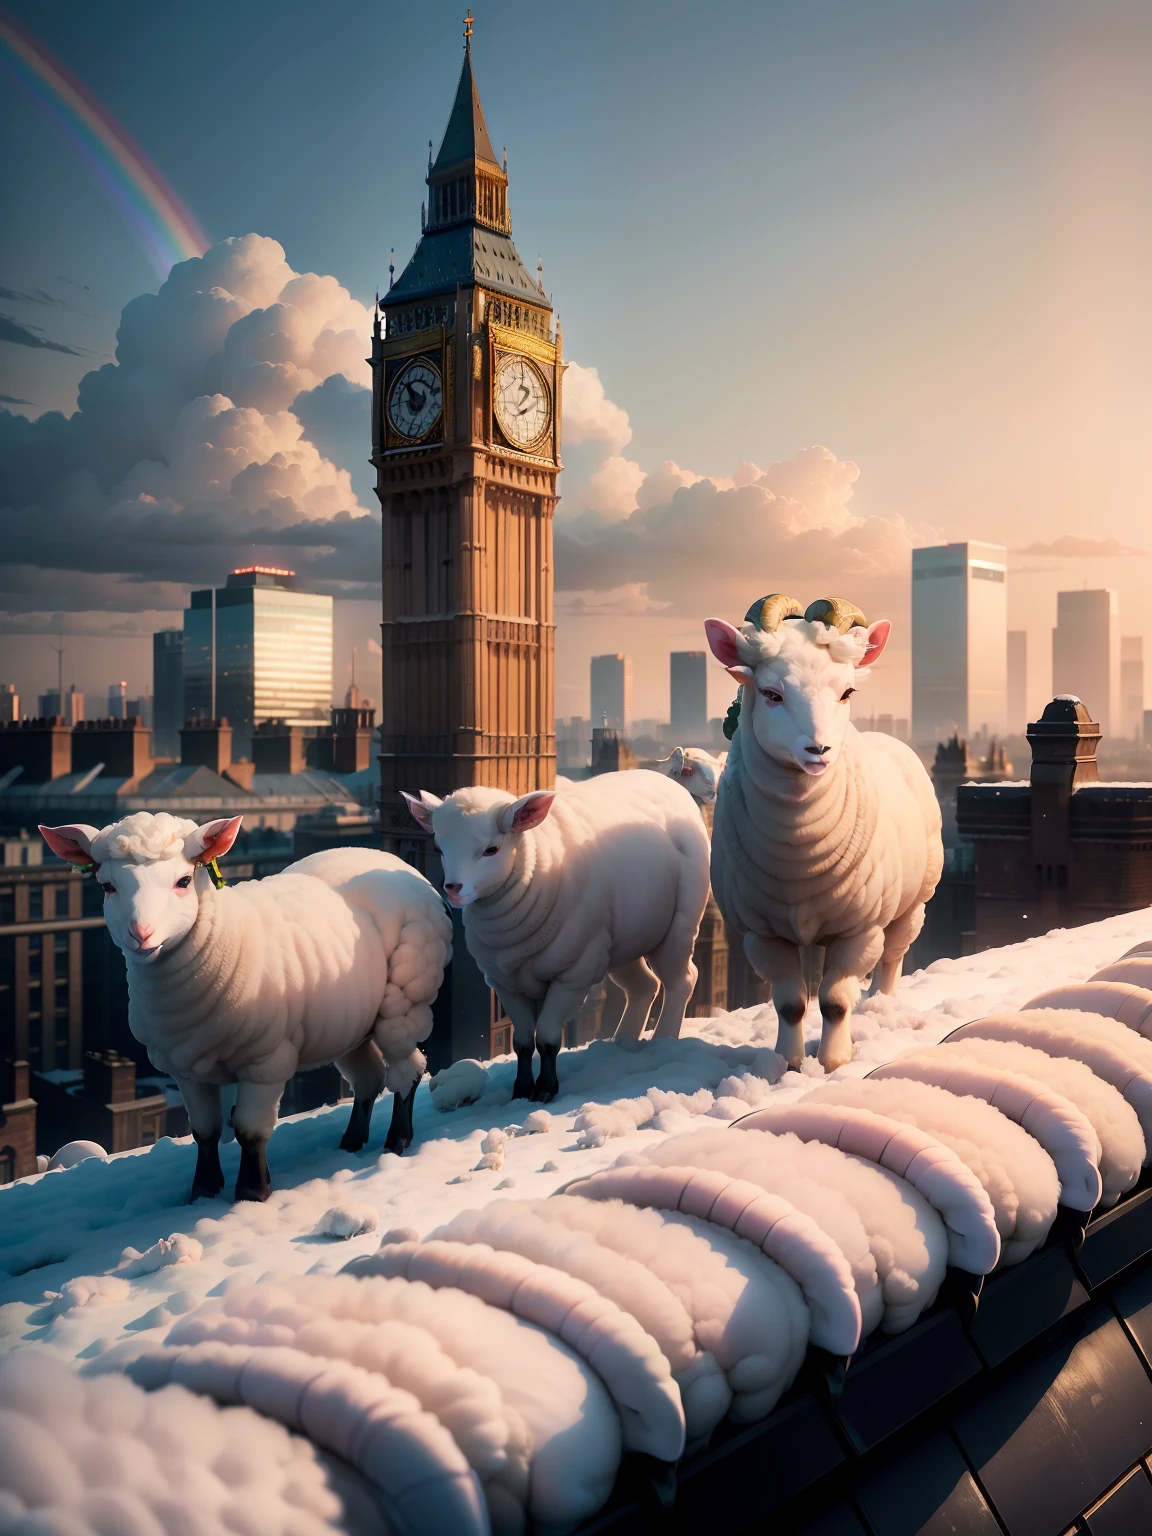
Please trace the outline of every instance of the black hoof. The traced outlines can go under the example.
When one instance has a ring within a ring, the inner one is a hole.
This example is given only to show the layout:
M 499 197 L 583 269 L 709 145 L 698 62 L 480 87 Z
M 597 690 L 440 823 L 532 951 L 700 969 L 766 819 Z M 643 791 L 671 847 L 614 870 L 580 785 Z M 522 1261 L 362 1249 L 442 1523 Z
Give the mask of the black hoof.
M 388 1153 L 392 1153 L 401 1157 L 412 1143 L 412 1135 L 405 1136 L 397 1135 L 393 1136 L 390 1132 L 385 1141 L 383 1150 Z
M 558 1090 L 558 1086 L 552 1086 L 540 1081 L 535 1084 L 531 1097 L 533 1101 L 544 1104 L 552 1102 L 556 1097 Z
M 189 1198 L 189 1204 L 195 1203 L 199 1198 L 214 1199 L 221 1193 L 224 1182 L 222 1176 L 218 1185 L 210 1185 L 198 1182 L 193 1184 Z
M 515 1082 L 512 1096 L 513 1100 L 520 1099 L 532 1099 L 534 1096 L 535 1086 L 530 1078 L 526 1084 L 518 1075 Z
M 354 1133 L 350 1126 L 345 1132 L 339 1144 L 340 1150 L 355 1153 L 361 1151 L 368 1139 L 366 1134 Z
M 234 1195 L 235 1202 L 248 1201 L 262 1203 L 267 1201 L 271 1192 L 270 1185 L 243 1185 L 237 1183 Z

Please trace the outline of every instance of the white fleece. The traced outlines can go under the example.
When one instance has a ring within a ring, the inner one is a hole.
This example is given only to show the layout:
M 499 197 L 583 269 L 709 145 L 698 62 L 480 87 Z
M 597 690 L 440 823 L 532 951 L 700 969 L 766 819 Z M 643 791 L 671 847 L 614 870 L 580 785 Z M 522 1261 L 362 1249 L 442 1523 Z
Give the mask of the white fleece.
M 1050 1055 L 1034 1046 L 1003 1039 L 960 1038 L 953 1036 L 943 1043 L 947 1050 L 984 1065 L 996 1072 L 1018 1072 L 1046 1084 L 1075 1104 L 1091 1123 L 1101 1146 L 1100 1165 L 1103 1187 L 1101 1204 L 1109 1208 L 1136 1183 L 1145 1159 L 1145 1141 L 1138 1116 L 1119 1091 L 1083 1063 L 1070 1057 Z
M 776 1136 L 764 1131 L 749 1131 L 737 1136 L 719 1126 L 671 1138 L 644 1153 L 648 1161 L 711 1167 L 783 1195 L 814 1218 L 838 1243 L 851 1263 L 860 1301 L 864 1336 L 879 1326 L 884 1333 L 902 1332 L 934 1301 L 947 1266 L 947 1237 L 940 1217 L 910 1184 L 879 1167 L 819 1143 L 806 1143 L 793 1135 Z
M 564 1229 L 585 1232 L 603 1246 L 634 1260 L 665 1283 L 691 1316 L 697 1348 L 715 1357 L 725 1372 L 733 1398 L 730 1416 L 740 1422 L 751 1422 L 769 1412 L 802 1365 L 809 1337 L 810 1315 L 799 1287 L 792 1277 L 748 1241 L 710 1223 L 674 1212 L 633 1207 L 618 1200 L 593 1200 L 562 1194 L 531 1203 L 536 1215 Z
M 884 1079 L 873 1077 L 862 1080 L 826 1083 L 809 1096 L 811 1103 L 859 1106 L 925 1130 L 953 1149 L 977 1176 L 992 1202 L 1001 1243 L 1001 1265 L 1019 1263 L 1044 1241 L 1054 1219 L 1059 1198 L 1059 1180 L 1052 1159 L 1028 1133 L 982 1099 L 956 1095 L 933 1085 L 902 1078 Z
M 1145 1143 L 1145 1164 L 1152 1158 L 1152 1044 L 1122 1024 L 1095 1014 L 1068 1009 L 1036 1009 L 1020 1012 L 1002 1012 L 961 1026 L 947 1040 L 976 1038 L 1013 1041 L 1038 1048 L 1051 1056 L 1068 1057 L 1085 1063 L 1099 1078 L 1117 1088 L 1138 1115 Z
M 1047 990 L 1025 1004 L 1025 1010 L 1044 1009 L 1069 1009 L 1093 1013 L 1117 1020 L 1147 1039 L 1152 1038 L 1152 992 L 1144 983 L 1136 984 L 1124 976 L 1123 971 L 1129 962 L 1122 961 L 1099 972 L 1087 982 L 1069 983 Z
M 698 1349 L 691 1319 L 682 1302 L 645 1266 L 602 1245 L 586 1232 L 565 1230 L 537 1214 L 532 1202 L 501 1199 L 478 1210 L 465 1211 L 431 1233 L 429 1239 L 486 1244 L 496 1250 L 511 1251 L 587 1282 L 601 1295 L 632 1315 L 656 1342 L 668 1362 L 682 1398 L 688 1439 L 692 1441 L 710 1432 L 723 1417 L 731 1400 L 719 1366 L 711 1355 Z

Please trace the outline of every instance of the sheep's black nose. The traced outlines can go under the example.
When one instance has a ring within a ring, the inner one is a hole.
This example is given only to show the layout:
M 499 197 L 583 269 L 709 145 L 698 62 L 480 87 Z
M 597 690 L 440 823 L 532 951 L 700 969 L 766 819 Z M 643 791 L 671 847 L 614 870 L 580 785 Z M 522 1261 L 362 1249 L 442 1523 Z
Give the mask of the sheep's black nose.
M 830 749 L 830 745 L 825 745 L 821 746 L 816 744 L 808 744 L 805 749 L 809 753 L 818 756 L 824 756 Z

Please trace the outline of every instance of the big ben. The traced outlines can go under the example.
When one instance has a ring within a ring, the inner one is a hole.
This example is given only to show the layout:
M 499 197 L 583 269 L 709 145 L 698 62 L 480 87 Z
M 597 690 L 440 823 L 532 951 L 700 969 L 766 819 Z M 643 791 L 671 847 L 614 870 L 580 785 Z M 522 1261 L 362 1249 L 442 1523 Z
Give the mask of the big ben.
M 470 783 L 502 787 L 517 795 L 552 784 L 555 770 L 552 525 L 560 460 L 562 340 L 541 281 L 527 272 L 512 241 L 506 160 L 496 160 L 473 75 L 469 18 L 461 76 L 443 140 L 427 174 L 428 199 L 416 252 L 379 304 L 373 339 L 373 461 L 383 518 L 383 710 L 381 772 L 382 830 L 385 846 L 425 862 L 399 791 L 427 789 L 441 796 Z

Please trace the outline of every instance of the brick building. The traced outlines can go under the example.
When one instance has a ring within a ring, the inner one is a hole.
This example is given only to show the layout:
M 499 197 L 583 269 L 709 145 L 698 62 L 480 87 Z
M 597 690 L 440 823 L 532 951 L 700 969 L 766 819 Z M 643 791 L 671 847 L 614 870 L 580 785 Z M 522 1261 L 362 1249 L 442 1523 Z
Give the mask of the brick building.
M 0 1059 L 0 1186 L 37 1171 L 36 1150 L 37 1106 L 29 1091 L 29 1071 L 27 1062 Z
M 975 928 L 966 949 L 971 952 L 1016 941 L 1060 927 L 1076 926 L 1152 904 L 1152 784 L 1100 783 L 1096 754 L 1101 732 L 1083 704 L 1073 696 L 1054 698 L 1026 732 L 1033 757 L 1029 782 L 962 785 L 957 792 L 957 823 L 960 836 L 973 843 L 975 874 Z

